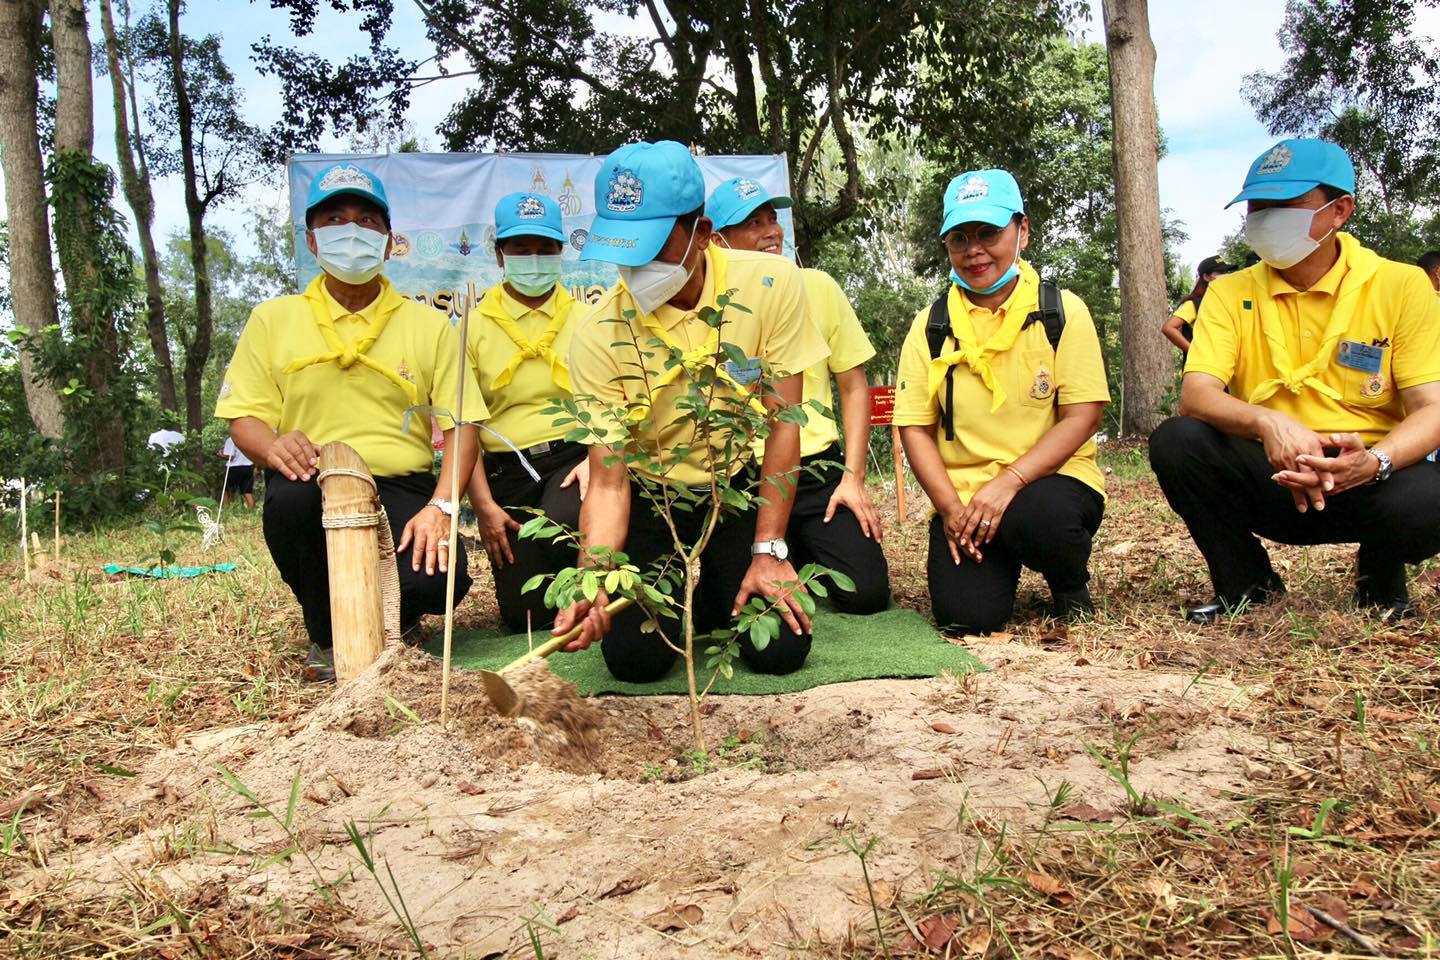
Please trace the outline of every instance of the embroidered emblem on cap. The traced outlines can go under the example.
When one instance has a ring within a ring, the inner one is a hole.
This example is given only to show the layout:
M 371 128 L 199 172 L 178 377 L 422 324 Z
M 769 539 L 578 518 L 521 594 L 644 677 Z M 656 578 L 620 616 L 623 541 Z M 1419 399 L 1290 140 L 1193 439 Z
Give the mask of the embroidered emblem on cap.
M 983 178 L 977 175 L 969 178 L 961 185 L 957 189 L 954 202 L 959 203 L 973 202 L 982 199 L 987 196 L 990 191 L 989 183 Z
M 1277 146 L 1263 158 L 1256 171 L 1256 175 L 1266 175 L 1278 173 L 1288 167 L 1293 158 L 1293 152 L 1283 144 Z
M 606 200 L 606 208 L 613 212 L 632 212 L 638 208 L 643 198 L 643 182 L 628 169 L 615 171 L 610 180 Z
M 371 193 L 375 192 L 374 182 L 355 165 L 345 165 L 333 168 L 324 175 L 319 184 L 319 189 L 329 191 L 344 188 L 359 188 Z
M 751 199 L 759 195 L 761 191 L 759 185 L 752 180 L 748 179 L 741 179 L 736 184 L 734 189 L 738 198 L 743 201 Z
M 516 215 L 522 219 L 543 219 L 545 215 L 545 208 L 543 203 L 533 196 L 524 196 L 516 205 Z

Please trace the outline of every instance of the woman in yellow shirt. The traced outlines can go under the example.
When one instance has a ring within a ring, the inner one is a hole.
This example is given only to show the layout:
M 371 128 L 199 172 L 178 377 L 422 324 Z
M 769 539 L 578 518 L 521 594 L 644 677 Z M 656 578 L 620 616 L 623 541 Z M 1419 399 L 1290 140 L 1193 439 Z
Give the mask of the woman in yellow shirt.
M 1016 180 L 1003 169 L 962 173 L 946 187 L 941 235 L 950 259 L 952 283 L 940 301 L 917 314 L 902 349 L 894 420 L 913 469 L 934 505 L 927 568 L 932 607 L 937 624 L 972 632 L 998 631 L 1010 619 L 1022 565 L 1042 573 L 1051 589 L 1057 617 L 1090 612 L 1088 558 L 1104 509 L 1103 479 L 1096 463 L 1095 433 L 1109 396 L 1098 338 L 1087 308 L 1077 296 L 1042 283 L 1033 268 L 1019 256 L 1029 241 L 1029 224 Z
M 1174 312 L 1162 325 L 1162 334 L 1182 351 L 1182 355 L 1187 355 L 1193 338 L 1193 327 L 1200 304 L 1211 282 L 1217 277 L 1234 270 L 1217 255 L 1203 259 L 1198 268 L 1199 278 L 1191 292 L 1177 307 Z
M 523 584 L 536 574 L 551 573 L 575 563 L 576 551 L 571 543 L 518 538 L 517 530 L 538 511 L 571 529 L 578 527 L 580 506 L 588 477 L 585 445 L 563 441 L 565 430 L 541 412 L 556 398 L 571 396 L 567 357 L 572 328 L 581 308 L 560 282 L 564 236 L 561 212 L 556 202 L 544 194 L 521 192 L 502 197 L 495 208 L 496 258 L 506 279 L 486 291 L 470 317 L 468 357 L 491 416 L 482 439 L 482 458 L 473 473 L 467 491 L 476 513 L 480 534 L 491 562 L 501 619 L 511 632 L 548 627 L 555 615 L 543 602 L 543 589 L 522 593 Z

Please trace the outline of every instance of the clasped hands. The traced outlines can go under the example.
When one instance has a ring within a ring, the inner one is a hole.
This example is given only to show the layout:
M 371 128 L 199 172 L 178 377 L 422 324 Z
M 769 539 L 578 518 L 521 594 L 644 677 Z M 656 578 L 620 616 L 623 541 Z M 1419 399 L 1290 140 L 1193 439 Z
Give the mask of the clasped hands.
M 1375 481 L 1380 466 L 1377 458 L 1370 453 L 1357 433 L 1321 435 L 1282 414 L 1272 413 L 1261 421 L 1259 432 L 1270 464 L 1277 469 L 1271 479 L 1288 489 L 1299 512 L 1304 513 L 1311 509 L 1324 510 L 1326 497 Z M 1333 457 L 1326 454 L 1326 448 L 1335 450 Z

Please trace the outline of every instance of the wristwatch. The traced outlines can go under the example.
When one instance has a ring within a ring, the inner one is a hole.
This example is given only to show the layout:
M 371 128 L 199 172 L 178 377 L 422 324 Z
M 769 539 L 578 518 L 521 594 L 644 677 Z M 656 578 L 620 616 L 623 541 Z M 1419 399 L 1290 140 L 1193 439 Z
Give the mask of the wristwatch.
M 1379 466 L 1376 474 L 1372 482 L 1382 482 L 1389 479 L 1393 471 L 1393 466 L 1391 458 L 1381 450 L 1372 448 L 1368 452 L 1379 461 Z
M 456 505 L 453 501 L 437 498 L 433 498 L 427 504 L 427 506 L 433 506 L 437 508 L 447 517 L 455 515 L 456 509 Z
M 789 555 L 788 545 L 784 539 L 774 539 L 774 540 L 752 543 L 751 550 L 751 556 L 769 555 L 782 562 L 787 560 Z

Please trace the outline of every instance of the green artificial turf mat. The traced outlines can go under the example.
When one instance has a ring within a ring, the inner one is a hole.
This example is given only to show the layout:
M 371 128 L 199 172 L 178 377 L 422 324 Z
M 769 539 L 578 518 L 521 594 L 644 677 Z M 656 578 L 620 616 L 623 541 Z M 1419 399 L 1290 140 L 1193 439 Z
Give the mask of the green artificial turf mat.
M 970 652 L 943 639 L 927 620 L 913 610 L 894 607 L 873 616 L 854 616 L 821 609 L 815 618 L 814 644 L 806 663 L 798 672 L 782 676 L 753 673 L 743 661 L 736 661 L 733 679 L 717 678 L 711 693 L 755 695 L 787 693 L 835 683 L 874 678 L 919 678 L 986 669 Z M 613 694 L 684 694 L 685 676 L 679 658 L 671 672 L 653 684 L 635 684 L 617 680 L 609 674 L 597 645 L 577 653 L 558 653 L 549 658 L 552 671 L 576 684 L 580 695 Z M 499 629 L 457 632 L 453 638 L 452 663 L 460 669 L 495 669 L 508 664 L 528 649 L 525 635 L 504 635 Z M 436 637 L 424 648 L 433 655 L 441 655 L 444 638 Z M 537 633 L 537 643 L 550 635 Z

